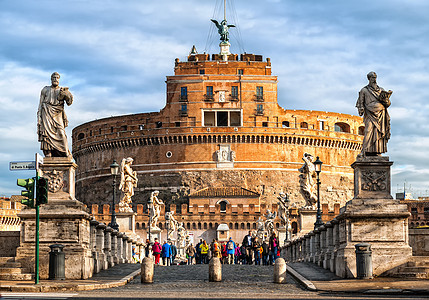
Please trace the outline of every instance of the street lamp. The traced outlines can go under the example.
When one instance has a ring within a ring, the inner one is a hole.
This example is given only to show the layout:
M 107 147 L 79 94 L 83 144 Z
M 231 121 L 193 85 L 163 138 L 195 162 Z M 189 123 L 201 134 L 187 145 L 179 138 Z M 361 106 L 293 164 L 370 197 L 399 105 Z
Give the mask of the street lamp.
M 116 185 L 116 174 L 117 176 L 119 170 L 119 166 L 116 161 L 115 159 L 112 164 L 110 166 L 110 170 L 113 177 L 113 191 L 112 210 L 111 221 L 109 225 L 112 229 L 119 231 L 119 226 L 116 221 L 115 203 Z
M 147 208 L 148 206 L 149 214 L 149 224 L 148 228 L 149 238 L 149 243 L 153 242 L 151 240 L 151 230 L 152 214 L 152 210 L 153 202 L 152 197 L 150 197 L 148 203 Z
M 165 215 L 165 222 L 167 234 L 166 235 L 166 239 L 168 243 L 169 240 L 169 227 L 170 215 L 171 214 L 167 213 Z
M 320 205 L 320 181 L 319 176 L 323 162 L 319 160 L 319 159 L 318 155 L 315 162 L 314 162 L 316 174 L 317 174 L 317 210 L 316 221 L 314 224 L 314 229 L 315 229 L 323 225 L 324 224 L 322 220 Z

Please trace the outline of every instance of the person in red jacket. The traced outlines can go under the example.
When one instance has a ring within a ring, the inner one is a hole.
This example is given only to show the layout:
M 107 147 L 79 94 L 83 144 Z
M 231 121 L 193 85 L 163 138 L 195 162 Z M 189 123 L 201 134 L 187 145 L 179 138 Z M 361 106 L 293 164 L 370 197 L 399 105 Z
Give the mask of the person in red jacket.
M 156 265 L 160 263 L 161 247 L 160 243 L 159 243 L 157 238 L 155 238 L 155 241 L 152 247 L 152 251 L 155 258 L 155 263 Z

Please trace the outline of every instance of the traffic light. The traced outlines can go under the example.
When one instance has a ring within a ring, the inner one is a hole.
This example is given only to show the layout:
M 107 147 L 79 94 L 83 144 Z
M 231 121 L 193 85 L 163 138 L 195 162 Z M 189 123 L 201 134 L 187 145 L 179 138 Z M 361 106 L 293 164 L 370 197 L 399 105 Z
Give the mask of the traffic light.
M 21 203 L 31 208 L 34 208 L 34 196 L 35 182 L 35 178 L 29 178 L 27 179 L 17 179 L 17 185 L 26 189 L 21 192 L 22 197 L 23 196 L 27 198 L 23 200 L 22 198 Z
M 43 177 L 39 177 L 37 183 L 37 184 L 36 205 L 47 204 L 48 202 L 48 179 Z

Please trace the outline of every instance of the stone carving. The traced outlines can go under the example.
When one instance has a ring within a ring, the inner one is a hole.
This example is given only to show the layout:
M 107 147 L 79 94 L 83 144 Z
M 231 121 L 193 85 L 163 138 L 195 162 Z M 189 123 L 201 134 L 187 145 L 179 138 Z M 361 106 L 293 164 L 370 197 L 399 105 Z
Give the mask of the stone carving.
M 274 231 L 274 224 L 273 222 L 277 215 L 277 213 L 276 212 L 270 213 L 272 212 L 268 209 L 266 212 L 266 214 L 264 216 L 266 217 L 265 226 L 265 230 L 268 234 L 268 236 L 271 236 Z
M 279 207 L 278 211 L 279 217 L 283 226 L 287 227 L 288 221 L 288 203 L 287 196 L 285 193 L 281 192 L 278 197 L 279 202 L 278 203 Z
M 220 145 L 219 148 L 220 149 L 216 151 L 216 160 L 221 163 L 225 162 L 229 163 L 230 162 L 234 162 L 236 157 L 236 155 L 235 151 L 231 150 L 229 145 Z
M 132 204 L 132 199 L 131 199 L 134 194 L 134 187 L 137 187 L 138 178 L 136 172 L 132 170 L 131 165 L 134 160 L 130 157 L 122 159 L 121 165 L 121 179 L 120 183 L 119 188 L 123 193 L 122 198 L 119 203 L 119 212 L 133 212 L 131 202 Z
M 387 172 L 383 171 L 365 171 L 363 172 L 362 173 L 362 190 L 375 191 L 382 191 L 386 190 L 387 184 Z
M 211 19 L 211 21 L 215 24 L 218 29 L 218 33 L 220 34 L 220 40 L 223 42 L 228 42 L 229 40 L 229 28 L 234 27 L 236 26 L 234 25 L 228 25 L 226 19 L 222 20 L 220 24 L 219 23 L 217 20 Z
M 184 223 L 182 222 L 178 224 L 177 231 L 177 239 L 178 247 L 180 248 L 184 248 L 185 246 L 186 236 L 188 235 L 187 231 L 184 227 Z
M 265 232 L 265 223 L 264 221 L 260 216 L 257 221 L 257 231 L 256 235 L 261 241 L 264 240 Z
M 167 240 L 171 240 L 172 238 L 172 234 L 176 231 L 176 227 L 180 224 L 179 223 L 176 219 L 175 221 L 174 215 L 173 217 L 174 212 L 167 212 L 166 215 L 166 219 L 168 219 L 168 227 L 167 236 Z
M 236 154 L 235 151 L 231 150 L 230 153 L 230 159 L 233 163 L 234 162 L 236 158 Z
M 159 231 L 159 227 L 157 226 L 160 215 L 161 209 L 161 205 L 165 204 L 164 203 L 162 200 L 158 199 L 159 191 L 155 191 L 151 193 L 151 199 L 153 203 L 152 207 L 151 214 L 152 217 L 150 227 L 151 225 L 151 229 L 158 229 Z
M 308 153 L 304 153 L 303 159 L 305 164 L 299 169 L 300 175 L 299 174 L 300 191 L 306 202 L 306 206 L 314 206 L 317 201 L 317 196 L 315 192 L 316 185 L 315 181 L 316 177 L 315 167 L 313 163 L 314 157 Z
M 365 125 L 363 144 L 362 151 L 360 156 L 374 156 L 387 152 L 387 143 L 390 138 L 390 118 L 387 109 L 391 104 L 390 97 L 393 92 L 390 90 L 387 92 L 382 88 L 377 85 L 376 80 L 377 76 L 375 72 L 371 72 L 366 75 L 370 83 L 360 90 L 358 99 L 356 105 L 359 115 L 363 117 L 363 121 Z
M 63 188 L 64 184 L 63 175 L 64 177 L 64 172 L 62 171 L 52 170 L 54 171 L 44 171 L 43 176 L 48 178 L 48 191 L 52 193 L 55 193 L 59 191 Z
M 55 71 L 51 76 L 51 86 L 45 86 L 41 92 L 39 105 L 37 115 L 37 126 L 38 140 L 41 144 L 41 149 L 46 157 L 70 157 L 71 155 L 68 145 L 65 129 L 68 125 L 68 121 L 64 109 L 64 103 L 70 106 L 73 101 L 73 97 L 67 87 L 60 87 L 59 84 L 60 75 Z

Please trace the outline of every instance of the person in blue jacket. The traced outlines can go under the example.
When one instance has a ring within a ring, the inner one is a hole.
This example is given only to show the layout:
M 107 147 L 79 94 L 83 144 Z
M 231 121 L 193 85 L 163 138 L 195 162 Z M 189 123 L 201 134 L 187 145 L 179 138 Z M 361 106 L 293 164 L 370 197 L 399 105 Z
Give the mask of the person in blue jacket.
M 234 258 L 236 245 L 234 241 L 233 242 L 232 237 L 230 237 L 229 240 L 226 245 L 227 255 L 228 255 L 227 259 L 227 263 L 230 264 L 234 264 Z
M 172 253 L 171 248 L 171 246 L 166 242 L 168 241 L 164 241 L 161 252 L 162 259 L 163 261 L 163 265 L 170 265 L 170 258 Z

